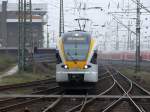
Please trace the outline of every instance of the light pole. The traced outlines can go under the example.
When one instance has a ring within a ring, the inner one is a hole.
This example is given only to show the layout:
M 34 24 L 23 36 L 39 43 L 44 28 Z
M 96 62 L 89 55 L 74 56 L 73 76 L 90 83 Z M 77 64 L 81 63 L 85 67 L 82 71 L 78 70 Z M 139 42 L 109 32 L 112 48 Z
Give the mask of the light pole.
M 60 15 L 59 20 L 59 37 L 61 37 L 64 32 L 64 4 L 63 0 L 60 0 L 60 13 L 59 17 Z
M 140 5 L 140 0 L 137 0 L 137 12 L 136 25 L 136 68 L 135 72 L 141 71 L 140 70 L 140 62 L 141 58 L 140 53 L 140 16 L 141 12 L 140 14 L 140 8 L 139 3 Z
M 49 26 L 51 26 L 47 24 L 47 48 L 49 48 L 49 32 L 48 29 L 49 31 Z

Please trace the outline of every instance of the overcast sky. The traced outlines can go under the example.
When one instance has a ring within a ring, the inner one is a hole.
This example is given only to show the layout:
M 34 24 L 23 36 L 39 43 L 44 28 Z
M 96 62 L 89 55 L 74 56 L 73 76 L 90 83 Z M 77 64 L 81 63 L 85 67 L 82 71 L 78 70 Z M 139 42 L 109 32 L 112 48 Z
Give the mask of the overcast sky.
M 84 17 L 88 18 L 91 20 L 88 24 L 87 30 L 93 28 L 95 32 L 99 32 L 99 33 L 104 35 L 106 31 L 107 32 L 110 32 L 110 29 L 114 34 L 116 27 L 116 26 L 115 21 L 113 24 L 112 16 L 111 16 L 106 13 L 111 12 L 119 12 L 123 11 L 125 12 L 127 10 L 128 2 L 129 1 L 130 11 L 131 11 L 135 12 L 136 7 L 135 3 L 132 2 L 132 0 L 68 0 L 64 0 L 64 4 L 65 20 L 65 29 L 66 31 L 71 30 L 78 27 L 78 26 L 74 20 L 75 18 Z M 54 31 L 56 36 L 57 34 L 58 36 L 59 22 L 59 0 L 32 0 L 33 3 L 48 3 L 48 15 L 49 19 L 48 20 L 48 24 L 51 25 L 49 28 L 50 31 Z M 146 28 L 150 26 L 150 16 L 148 15 L 144 15 L 142 16 L 141 17 L 141 23 L 142 29 L 141 34 L 143 38 L 146 36 L 150 36 L 149 29 Z M 103 11 L 97 10 L 92 9 L 87 11 L 80 11 L 76 9 L 77 8 L 81 7 L 79 8 L 87 7 L 85 8 L 96 7 L 102 7 L 103 9 Z M 128 18 L 127 14 L 119 14 L 121 15 L 116 15 L 117 18 L 122 19 L 122 21 L 125 25 L 128 25 L 128 23 L 127 19 L 123 19 L 124 18 Z M 141 2 L 142 4 L 150 9 L 150 0 L 141 0 Z M 135 20 L 132 20 L 130 21 L 132 26 L 131 28 L 134 32 L 135 30 Z M 129 14 L 130 18 L 134 18 L 137 16 L 134 14 Z M 121 37 L 127 33 L 127 32 L 121 33 L 123 32 L 119 33 Z M 15 2 L 18 0 L 8 0 L 11 4 L 11 2 Z M 107 27 L 102 28 L 101 25 L 106 25 Z M 93 25 L 100 25 L 98 26 L 90 26 L 92 22 Z M 120 29 L 123 30 L 121 25 L 120 24 Z M 113 40 L 113 38 L 111 35 L 111 40 Z M 110 33 L 108 36 L 113 34 Z M 114 24 L 115 26 L 113 29 Z M 143 11 L 145 10 L 140 10 Z
M 93 7 L 97 6 L 98 7 L 102 7 L 105 11 L 100 12 L 100 10 L 89 10 L 85 12 L 81 11 L 81 15 L 80 16 L 82 17 L 86 16 L 86 17 L 91 19 L 95 24 L 99 24 L 100 25 L 104 24 L 110 20 L 109 16 L 106 13 L 109 11 L 113 11 L 122 9 L 117 8 L 119 3 L 119 7 L 126 7 L 122 5 L 124 4 L 129 0 L 64 0 L 64 4 L 65 18 L 65 22 L 66 28 L 68 31 L 68 27 L 71 26 L 76 26 L 74 19 L 79 17 L 79 13 L 78 11 L 73 8 L 75 8 L 80 7 L 80 4 L 81 2 L 82 4 L 81 8 L 82 6 L 83 8 L 85 3 L 86 5 L 86 7 Z M 58 30 L 59 14 L 59 0 L 32 0 L 33 3 L 48 3 L 49 5 L 48 7 L 49 23 L 51 25 L 50 29 L 53 30 Z M 7 0 L 10 2 L 15 2 L 18 0 Z M 129 2 L 132 3 L 133 5 L 133 2 Z M 150 0 L 146 0 L 148 1 Z M 108 8 L 109 6 L 109 10 Z
M 67 30 L 71 28 L 72 27 L 77 26 L 76 21 L 75 23 L 74 19 L 79 17 L 85 17 L 91 19 L 94 23 L 95 24 L 102 25 L 106 23 L 107 22 L 111 21 L 111 16 L 110 18 L 107 14 L 107 12 L 114 11 L 123 11 L 120 9 L 125 9 L 127 8 L 127 4 L 128 0 L 64 0 L 64 4 L 65 18 L 65 25 L 66 25 L 65 29 Z M 51 25 L 50 30 L 53 30 L 58 31 L 59 13 L 59 0 L 32 0 L 33 3 L 47 3 L 49 4 L 48 7 L 49 24 Z M 84 7 L 84 4 L 86 4 L 86 8 L 93 7 L 102 7 L 104 10 L 105 11 L 95 10 L 81 11 L 80 16 L 78 11 L 74 9 L 80 7 L 80 3 L 82 3 L 81 7 Z M 149 2 L 150 4 L 150 0 L 141 0 L 141 1 L 146 7 L 150 7 Z M 135 4 L 129 0 L 130 6 L 132 8 L 136 7 L 135 6 Z M 12 2 L 16 2 L 19 0 L 7 0 L 11 3 Z

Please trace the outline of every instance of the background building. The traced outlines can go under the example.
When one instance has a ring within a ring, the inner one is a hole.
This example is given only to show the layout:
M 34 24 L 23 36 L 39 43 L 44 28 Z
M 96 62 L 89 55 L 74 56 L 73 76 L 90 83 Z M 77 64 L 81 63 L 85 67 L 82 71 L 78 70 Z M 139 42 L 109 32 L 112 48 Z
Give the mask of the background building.
M 8 3 L 5 1 L 3 1 L 0 5 L 0 47 L 18 47 L 18 4 L 14 3 Z M 47 4 L 39 3 L 41 4 L 37 3 L 39 4 L 32 4 L 32 27 L 34 42 L 35 46 L 42 48 L 44 43 L 44 32 L 43 27 L 46 23 L 47 25 Z

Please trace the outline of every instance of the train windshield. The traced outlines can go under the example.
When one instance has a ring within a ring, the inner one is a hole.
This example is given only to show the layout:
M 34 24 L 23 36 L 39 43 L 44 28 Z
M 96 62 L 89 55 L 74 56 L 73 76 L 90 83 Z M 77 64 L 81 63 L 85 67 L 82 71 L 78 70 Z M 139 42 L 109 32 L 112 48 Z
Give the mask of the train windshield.
M 86 60 L 86 58 L 88 54 L 90 41 L 90 37 L 82 36 L 75 36 L 73 37 L 65 37 L 64 40 L 64 49 L 66 60 L 71 61 L 75 60 L 76 61 L 81 61 Z

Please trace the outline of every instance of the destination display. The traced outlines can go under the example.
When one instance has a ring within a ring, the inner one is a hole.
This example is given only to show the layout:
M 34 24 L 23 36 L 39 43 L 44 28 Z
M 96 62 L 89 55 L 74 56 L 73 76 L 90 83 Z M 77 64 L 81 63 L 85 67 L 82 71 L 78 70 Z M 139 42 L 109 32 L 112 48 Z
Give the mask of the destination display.
M 67 37 L 63 39 L 65 40 L 64 41 L 67 43 L 74 43 L 75 42 L 80 43 L 84 43 L 88 42 L 88 38 L 86 37 Z

